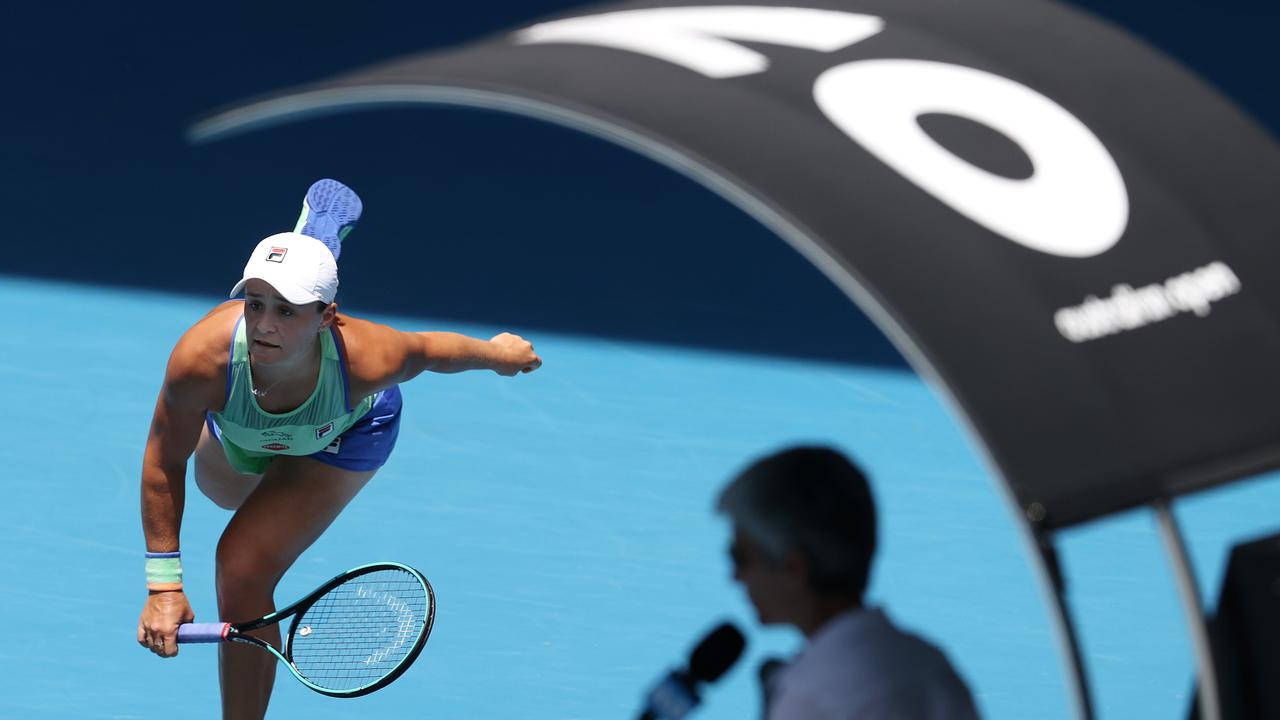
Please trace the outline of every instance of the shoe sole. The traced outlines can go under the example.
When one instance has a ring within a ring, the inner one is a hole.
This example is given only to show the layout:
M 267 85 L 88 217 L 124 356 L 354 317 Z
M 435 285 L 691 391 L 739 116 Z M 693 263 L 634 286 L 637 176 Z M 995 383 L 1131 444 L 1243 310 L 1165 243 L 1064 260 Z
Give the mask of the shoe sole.
M 340 182 L 330 179 L 322 179 L 312 184 L 305 197 L 302 211 L 295 228 L 295 232 L 315 238 L 325 243 L 334 254 L 335 260 L 339 256 L 342 242 L 360 218 L 363 206 L 362 202 L 356 193 Z

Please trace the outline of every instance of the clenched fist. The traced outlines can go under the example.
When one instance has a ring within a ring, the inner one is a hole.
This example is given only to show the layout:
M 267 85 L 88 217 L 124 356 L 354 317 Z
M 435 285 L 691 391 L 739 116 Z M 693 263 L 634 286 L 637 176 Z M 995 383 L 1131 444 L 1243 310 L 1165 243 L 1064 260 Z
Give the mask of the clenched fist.
M 502 333 L 488 340 L 492 345 L 496 346 L 496 357 L 493 366 L 494 371 L 503 376 L 513 376 L 519 373 L 529 373 L 539 368 L 542 363 L 541 359 L 534 351 L 532 343 L 517 335 L 509 333 Z

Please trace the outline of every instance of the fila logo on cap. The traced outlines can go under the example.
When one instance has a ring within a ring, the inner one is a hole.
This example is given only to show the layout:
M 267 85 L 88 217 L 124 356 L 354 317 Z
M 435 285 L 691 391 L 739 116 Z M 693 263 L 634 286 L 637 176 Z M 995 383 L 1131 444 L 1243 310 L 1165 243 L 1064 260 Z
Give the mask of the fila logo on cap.
M 272 246 L 266 258 L 266 261 L 271 262 L 282 263 L 285 256 L 289 248 L 284 247 Z

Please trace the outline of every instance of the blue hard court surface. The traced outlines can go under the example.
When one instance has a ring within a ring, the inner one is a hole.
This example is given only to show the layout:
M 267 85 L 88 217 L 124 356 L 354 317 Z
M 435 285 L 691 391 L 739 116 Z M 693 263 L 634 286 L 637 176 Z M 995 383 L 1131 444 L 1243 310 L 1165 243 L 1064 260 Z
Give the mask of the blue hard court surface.
M 710 511 L 718 487 L 751 456 L 798 440 L 834 443 L 858 458 L 872 477 L 883 520 L 882 547 L 870 594 L 902 624 L 927 634 L 954 658 L 988 718 L 1064 718 L 1070 715 L 1058 653 L 1038 586 L 1002 495 L 947 409 L 916 375 L 900 370 L 711 352 L 529 331 L 547 365 L 533 376 L 507 379 L 488 373 L 422 377 L 405 387 L 405 420 L 397 453 L 372 484 L 284 579 L 277 600 L 288 602 L 344 568 L 379 559 L 401 560 L 421 568 L 435 584 L 440 603 L 435 632 L 417 664 L 396 684 L 367 698 L 343 701 L 315 695 L 281 673 L 271 718 L 505 718 L 598 720 L 633 717 L 643 691 L 719 619 L 733 619 L 749 632 L 748 657 L 707 694 L 700 718 L 757 718 L 756 664 L 766 655 L 791 653 L 799 639 L 785 630 L 761 630 L 727 574 L 725 524 Z M 143 442 L 167 354 L 177 336 L 218 300 L 0 277 L 0 300 L 9 318 L 0 346 L 0 381 L 7 410 L 0 417 L 0 542 L 0 616 L 6 624 L 0 659 L 0 718 L 157 718 L 218 716 L 215 653 L 209 646 L 185 647 L 176 660 L 160 661 L 134 644 L 136 621 L 143 597 L 137 485 Z M 1072 595 L 1103 718 L 1182 718 L 1191 692 L 1191 652 L 1151 514 L 1140 510 L 1069 532 L 1062 542 Z M 1280 480 L 1268 476 L 1185 500 L 1179 507 L 1206 597 L 1215 597 L 1230 544 L 1274 530 Z M 182 535 L 188 586 L 200 620 L 214 620 L 211 554 L 227 516 L 191 488 Z M 427 317 L 372 317 L 408 329 L 451 329 L 483 336 L 508 328 L 446 325 Z

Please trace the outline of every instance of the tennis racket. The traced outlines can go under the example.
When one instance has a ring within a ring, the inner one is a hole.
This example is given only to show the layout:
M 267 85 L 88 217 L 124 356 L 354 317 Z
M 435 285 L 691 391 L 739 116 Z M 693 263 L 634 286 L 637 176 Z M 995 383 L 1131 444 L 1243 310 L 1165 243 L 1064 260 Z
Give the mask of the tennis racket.
M 401 563 L 382 562 L 358 567 L 342 573 L 293 605 L 255 620 L 236 623 L 189 623 L 178 626 L 178 643 L 238 642 L 259 646 L 282 660 L 294 676 L 312 690 L 332 697 L 357 697 L 383 688 L 401 675 L 418 656 L 431 631 L 435 610 L 434 592 L 426 578 L 418 571 Z M 245 633 L 293 617 L 282 643 L 283 651 Z

